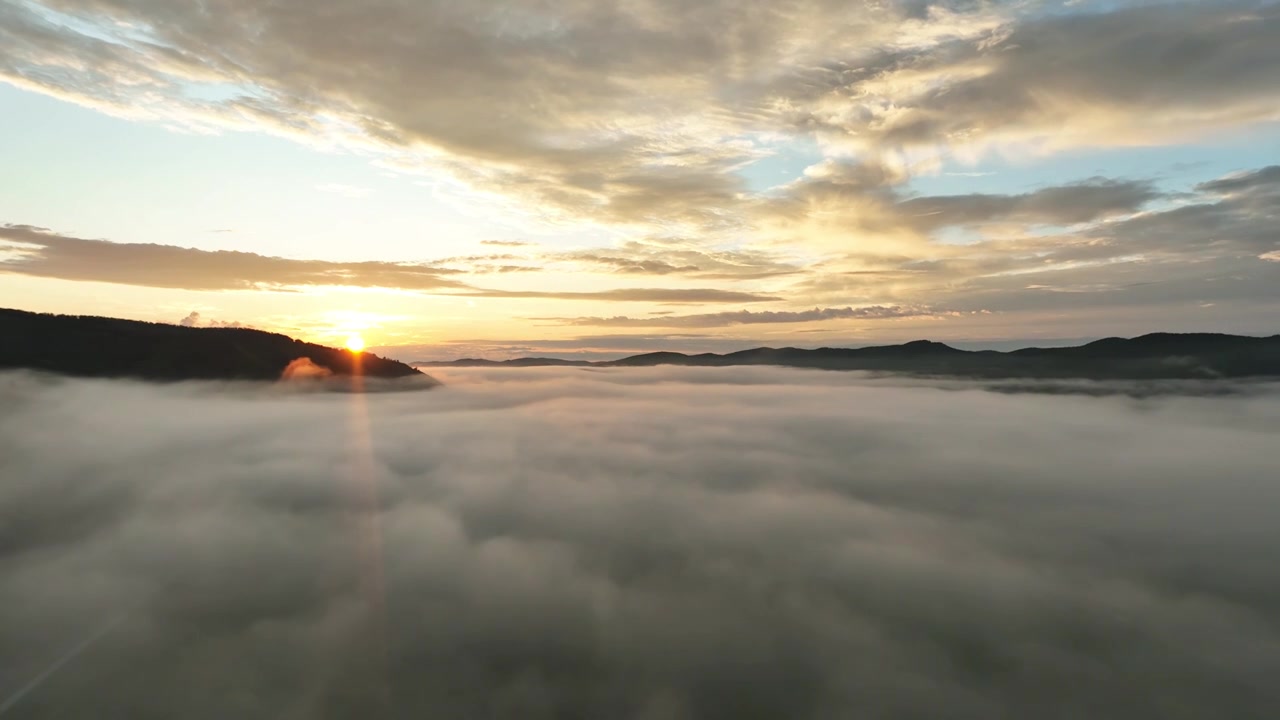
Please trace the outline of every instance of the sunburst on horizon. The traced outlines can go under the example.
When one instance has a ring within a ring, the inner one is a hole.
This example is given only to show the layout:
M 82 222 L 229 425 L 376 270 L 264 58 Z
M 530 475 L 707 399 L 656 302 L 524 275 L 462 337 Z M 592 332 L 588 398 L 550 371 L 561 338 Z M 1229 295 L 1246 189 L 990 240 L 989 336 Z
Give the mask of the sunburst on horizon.
M 357 333 L 353 333 L 346 338 L 345 347 L 353 353 L 359 353 L 363 351 L 365 347 L 365 342 L 361 335 Z

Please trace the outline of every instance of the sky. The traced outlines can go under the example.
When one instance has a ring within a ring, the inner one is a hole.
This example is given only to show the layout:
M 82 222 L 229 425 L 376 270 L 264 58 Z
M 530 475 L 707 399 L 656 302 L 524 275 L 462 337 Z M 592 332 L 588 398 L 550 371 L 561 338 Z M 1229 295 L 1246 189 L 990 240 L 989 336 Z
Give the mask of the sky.
M 1273 334 L 1280 305 L 1280 4 L 1254 1 L 1066 0 L 642 0 L 472 3 L 386 0 L 4 0 L 0 16 L 0 307 L 204 325 L 240 324 L 334 345 L 356 332 L 377 352 L 405 360 L 542 355 L 601 358 L 648 350 L 721 351 L 757 346 L 869 344 L 923 338 L 997 347 L 1172 330 Z
M 1275 438 L 1280 429 L 1280 384 L 1201 381 L 1183 386 L 1221 394 L 1128 398 L 1123 384 L 1048 384 L 1115 393 L 1104 396 L 989 392 L 983 383 L 760 367 L 446 369 L 438 390 L 378 393 L 323 392 L 323 384 L 144 383 L 0 373 L 0 668 L 0 716 L 18 718 L 352 718 L 730 720 L 865 718 L 1272 719 L 1280 696 L 1280 530 Z

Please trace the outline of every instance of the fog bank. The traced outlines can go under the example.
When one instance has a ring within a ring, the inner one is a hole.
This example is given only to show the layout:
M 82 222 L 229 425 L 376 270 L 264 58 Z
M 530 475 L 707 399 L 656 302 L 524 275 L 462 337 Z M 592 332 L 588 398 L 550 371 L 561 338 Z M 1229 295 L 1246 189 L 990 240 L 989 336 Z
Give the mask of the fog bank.
M 977 385 L 782 368 L 433 369 L 445 386 L 428 393 L 299 393 L 211 383 L 155 385 L 0 374 L 0 715 L 7 717 L 252 718 L 1133 718 L 1274 717 L 1280 696 L 1280 523 L 1280 388 L 1266 384 L 1215 386 L 1231 395 L 1131 397 L 994 392 Z

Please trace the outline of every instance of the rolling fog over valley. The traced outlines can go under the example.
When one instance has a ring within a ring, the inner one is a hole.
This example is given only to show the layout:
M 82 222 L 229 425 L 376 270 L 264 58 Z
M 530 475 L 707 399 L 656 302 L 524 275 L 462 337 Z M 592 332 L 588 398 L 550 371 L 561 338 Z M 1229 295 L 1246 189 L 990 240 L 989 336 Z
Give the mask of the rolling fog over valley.
M 1093 395 L 995 392 L 979 384 L 767 367 L 659 368 L 431 368 L 444 385 L 426 392 L 328 393 L 249 383 L 146 383 L 0 374 L 0 697 L 0 716 L 17 718 L 94 717 L 103 708 L 130 718 L 743 718 L 950 717 L 1271 718 L 1280 699 L 1280 488 L 1274 442 L 1280 431 L 1280 384 L 1220 385 L 1214 393 L 1145 395 L 1138 386 L 1090 385 Z
M 0 385 L 0 720 L 1277 720 L 1280 702 L 1280 0 L 0 0 Z

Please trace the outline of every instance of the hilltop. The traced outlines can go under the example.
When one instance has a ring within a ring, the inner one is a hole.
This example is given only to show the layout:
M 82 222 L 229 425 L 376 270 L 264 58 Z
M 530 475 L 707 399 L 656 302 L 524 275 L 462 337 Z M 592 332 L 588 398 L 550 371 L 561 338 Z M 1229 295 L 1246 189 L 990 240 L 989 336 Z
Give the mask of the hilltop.
M 292 361 L 304 358 L 338 376 L 349 376 L 355 373 L 356 356 L 349 351 L 303 342 L 281 334 L 243 328 L 201 328 L 100 317 L 43 314 L 0 308 L 0 368 L 22 368 L 85 377 L 127 377 L 151 380 L 277 380 Z M 359 354 L 360 375 L 377 378 L 424 377 L 419 371 L 408 365 L 368 353 Z

